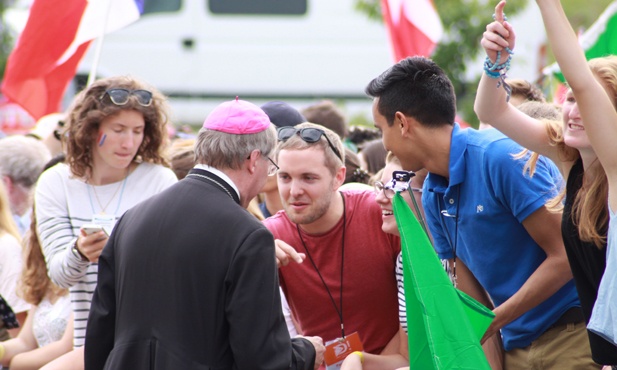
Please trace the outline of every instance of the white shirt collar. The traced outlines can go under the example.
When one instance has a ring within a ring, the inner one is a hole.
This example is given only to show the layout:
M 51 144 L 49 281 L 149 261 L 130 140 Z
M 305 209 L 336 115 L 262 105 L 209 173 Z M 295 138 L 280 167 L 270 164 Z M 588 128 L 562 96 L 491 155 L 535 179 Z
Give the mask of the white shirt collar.
M 237 187 L 231 179 L 223 172 L 213 167 L 203 164 L 195 164 L 194 168 L 208 171 L 219 177 L 230 185 L 235 191 L 238 195 L 238 199 L 241 199 L 240 193 Z

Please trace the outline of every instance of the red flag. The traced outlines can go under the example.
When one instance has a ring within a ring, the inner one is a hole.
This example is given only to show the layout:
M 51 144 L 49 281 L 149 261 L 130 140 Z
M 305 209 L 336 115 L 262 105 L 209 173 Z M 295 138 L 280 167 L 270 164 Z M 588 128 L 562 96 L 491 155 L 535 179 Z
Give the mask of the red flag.
M 443 28 L 437 12 L 431 0 L 381 0 L 382 12 L 384 19 L 391 41 L 394 57 L 396 62 L 409 56 L 430 56 L 443 33 Z
M 11 101 L 21 106 L 36 120 L 48 114 L 58 112 L 63 95 L 92 39 L 120 28 L 138 19 L 143 9 L 143 0 L 111 0 L 101 1 L 79 0 L 35 0 L 32 5 L 27 23 L 17 42 L 16 46 L 9 57 L 2 86 L 2 93 Z
M 89 43 L 82 44 L 72 56 L 61 64 L 57 63 L 74 39 L 87 3 L 86 1 L 48 0 L 34 2 L 30 11 L 28 22 L 8 60 L 2 87 L 3 94 L 10 100 L 20 105 L 37 120 L 46 114 L 59 111 L 61 99 L 68 84 L 76 72 L 77 66 Z

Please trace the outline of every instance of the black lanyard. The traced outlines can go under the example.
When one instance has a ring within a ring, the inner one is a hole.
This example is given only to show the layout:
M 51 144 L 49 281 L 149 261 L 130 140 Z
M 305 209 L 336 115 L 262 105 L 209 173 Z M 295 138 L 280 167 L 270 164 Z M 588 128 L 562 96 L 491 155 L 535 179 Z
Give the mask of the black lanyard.
M 453 249 L 453 255 L 452 278 L 454 287 L 457 287 L 456 264 L 457 255 L 458 229 L 459 216 L 460 198 L 460 189 L 463 184 L 459 184 L 457 191 L 457 201 L 456 211 L 455 215 L 450 215 L 445 209 L 440 211 L 441 215 L 445 217 L 453 217 L 455 220 L 454 237 L 454 241 L 453 243 L 449 235 L 449 231 L 447 225 L 447 223 L 444 219 L 443 223 L 445 230 L 445 235 L 450 245 Z
M 340 302 L 338 308 L 329 288 L 328 287 L 313 259 L 302 237 L 300 228 L 298 224 L 296 224 L 298 235 L 303 245 L 307 255 L 314 268 L 321 280 L 332 302 L 337 314 L 339 317 L 341 325 L 341 332 L 342 338 L 345 338 L 344 326 L 343 321 L 343 280 L 344 258 L 345 235 L 346 231 L 346 212 L 345 199 L 344 195 L 340 193 L 342 198 L 343 204 L 343 228 L 341 248 L 342 248 L 341 266 L 340 279 Z

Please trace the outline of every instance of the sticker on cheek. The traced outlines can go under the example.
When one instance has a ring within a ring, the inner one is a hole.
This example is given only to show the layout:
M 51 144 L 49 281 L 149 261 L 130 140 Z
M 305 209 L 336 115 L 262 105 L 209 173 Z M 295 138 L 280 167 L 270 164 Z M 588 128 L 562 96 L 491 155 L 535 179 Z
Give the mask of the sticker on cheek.
M 105 134 L 101 132 L 100 134 L 99 132 L 98 146 L 101 147 L 104 143 L 106 138 L 106 134 Z

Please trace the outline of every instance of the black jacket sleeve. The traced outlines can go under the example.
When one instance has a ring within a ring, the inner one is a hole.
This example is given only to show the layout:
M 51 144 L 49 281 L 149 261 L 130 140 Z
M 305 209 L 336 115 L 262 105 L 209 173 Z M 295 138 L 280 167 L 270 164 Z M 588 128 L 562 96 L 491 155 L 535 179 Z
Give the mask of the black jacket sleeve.
M 116 312 L 115 286 L 114 269 L 114 234 L 113 232 L 99 258 L 98 267 L 98 279 L 97 286 L 94 292 L 90 310 L 86 332 L 85 345 L 85 370 L 103 369 L 107 359 L 114 345 Z M 120 220 L 116 228 L 120 227 Z
M 282 312 L 273 238 L 268 229 L 260 228 L 250 234 L 238 248 L 232 261 L 226 279 L 226 314 L 230 329 L 230 341 L 236 365 L 240 369 L 304 369 L 309 370 L 314 368 L 315 352 L 313 345 L 307 339 L 290 339 Z

